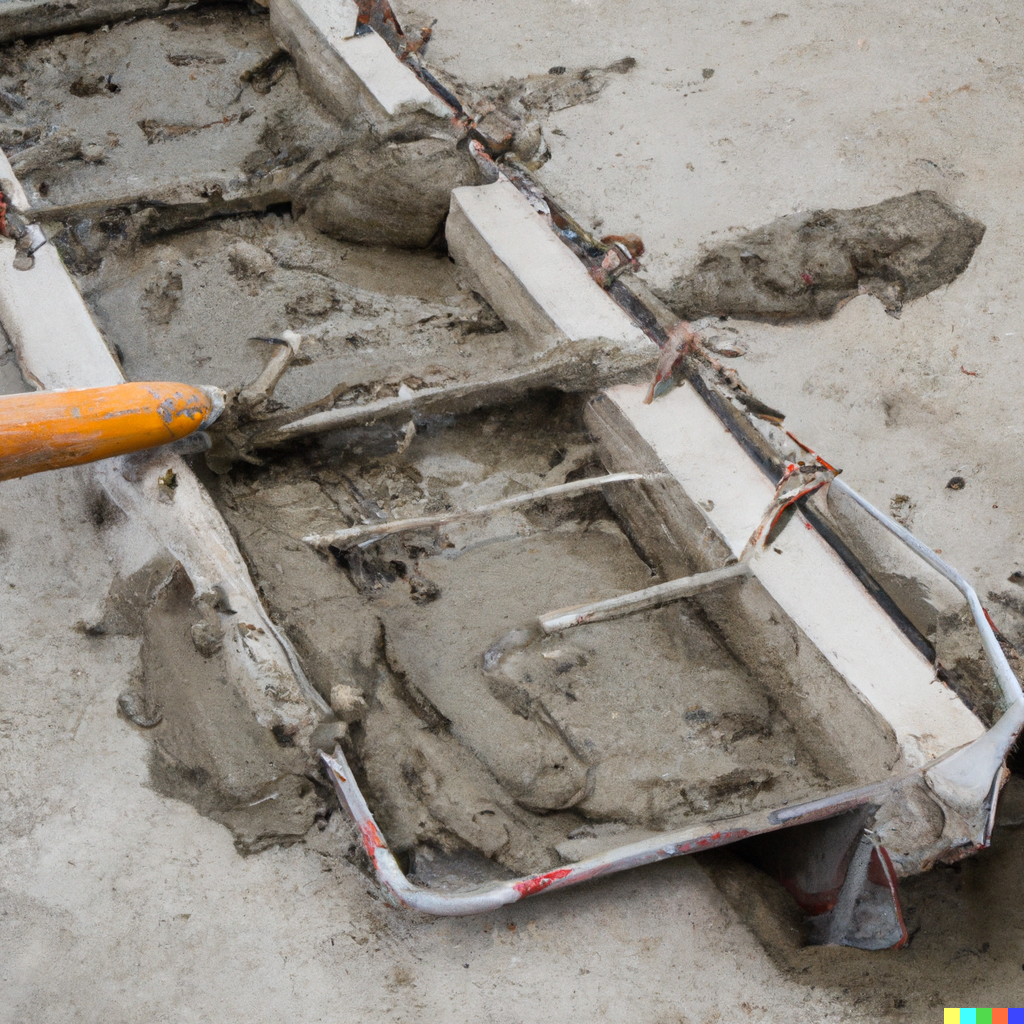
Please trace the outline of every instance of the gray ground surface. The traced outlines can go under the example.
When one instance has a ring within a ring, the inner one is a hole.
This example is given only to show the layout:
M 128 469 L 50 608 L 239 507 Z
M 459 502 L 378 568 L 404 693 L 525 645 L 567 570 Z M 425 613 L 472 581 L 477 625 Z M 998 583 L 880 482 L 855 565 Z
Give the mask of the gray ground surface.
M 0 800 L 0 978 L 3 1021 L 206 1021 L 337 1020 L 549 1022 L 584 1019 L 633 1020 L 639 1008 L 653 1020 L 699 1022 L 739 1019 L 782 1020 L 794 1008 L 819 1021 L 870 1020 L 817 991 L 783 980 L 695 863 L 682 860 L 475 919 L 440 920 L 395 912 L 374 899 L 369 881 L 349 863 L 304 845 L 241 858 L 226 829 L 201 816 L 187 804 L 159 796 L 148 785 L 148 743 L 116 713 L 116 699 L 133 666 L 135 640 L 87 638 L 73 628 L 86 599 L 104 594 L 111 575 L 75 471 L 61 471 L 5 485 L 1 583 L 5 591 L 0 734 L 5 779 Z M 325 836 L 318 849 L 333 849 L 350 841 L 345 834 Z
M 952 285 L 907 305 L 896 321 L 870 296 L 855 298 L 827 322 L 784 326 L 730 321 L 748 355 L 731 363 L 759 398 L 787 414 L 786 427 L 845 471 L 847 481 L 883 509 L 904 494 L 914 532 L 965 571 L 990 602 L 1003 630 L 1024 639 L 1024 599 L 1007 578 L 1024 560 L 1024 478 L 1017 470 L 1024 446 L 1019 420 L 1024 303 L 1020 292 L 1022 212 L 1013 200 L 1020 162 L 1020 28 L 1010 4 L 995 2 L 964 9 L 919 3 L 893 11 L 874 2 L 788 6 L 758 1 L 716 10 L 648 0 L 622 8 L 592 3 L 490 0 L 467 7 L 452 0 L 428 5 L 436 24 L 429 60 L 472 83 L 488 82 L 499 65 L 508 76 L 543 73 L 553 66 L 586 67 L 632 55 L 638 66 L 605 89 L 596 101 L 555 112 L 543 121 L 553 154 L 537 178 L 585 223 L 613 233 L 638 232 L 647 244 L 645 277 L 659 289 L 697 262 L 703 250 L 792 212 L 867 205 L 920 189 L 932 189 L 988 228 L 970 266 Z M 944 489 L 954 474 L 968 480 L 962 492 Z M 497 20 L 507 27 L 499 34 L 487 30 Z
M 1015 826 L 997 830 L 993 851 L 903 886 L 912 946 L 891 954 L 801 947 L 780 892 L 731 854 L 670 863 L 470 920 L 441 921 L 395 912 L 374 899 L 369 882 L 345 856 L 353 840 L 338 816 L 305 843 L 241 858 L 227 829 L 152 788 L 146 738 L 117 714 L 116 701 L 137 664 L 138 639 L 83 636 L 74 623 L 95 613 L 113 577 L 83 473 L 65 471 L 3 485 L 0 494 L 0 1020 L 310 1020 L 476 1021 L 652 1020 L 658 1022 L 936 1020 L 943 1006 L 1020 1002 L 1024 834 Z M 1019 162 L 1019 26 L 1005 3 L 955 10 L 919 4 L 896 15 L 879 2 L 785 10 L 755 3 L 730 11 L 685 8 L 653 0 L 628 7 L 491 0 L 471 5 L 434 0 L 404 14 L 412 25 L 439 18 L 427 59 L 478 87 L 559 67 L 603 67 L 627 55 L 639 62 L 593 99 L 543 116 L 552 159 L 539 170 L 541 182 L 587 225 L 644 235 L 649 283 L 664 289 L 709 246 L 797 210 L 868 205 L 917 188 L 933 189 L 988 228 L 970 266 L 951 286 L 908 304 L 896 321 L 870 296 L 855 298 L 829 321 L 787 327 L 731 320 L 729 337 L 748 351 L 733 364 L 760 399 L 786 411 L 788 427 L 845 469 L 848 480 L 885 509 L 892 502 L 916 532 L 970 576 L 1009 635 L 1024 637 L 1024 601 L 1006 577 L 1024 561 L 1018 359 L 1024 309 L 1019 295 L 1020 216 L 1012 200 Z M 258 292 L 237 315 L 237 341 L 184 354 L 237 384 L 259 360 L 239 344 L 250 331 L 272 331 L 273 289 L 316 291 L 301 268 L 262 272 L 248 249 L 249 273 L 202 251 L 223 234 L 230 245 L 253 237 L 214 227 L 195 232 L 188 267 L 139 267 L 93 300 L 110 321 L 177 345 L 187 326 L 162 324 L 159 287 L 142 306 L 148 282 L 181 272 L 185 283 Z M 447 320 L 478 315 L 441 267 L 425 269 L 410 255 L 400 276 L 411 294 L 430 294 Z M 367 281 L 350 261 L 345 295 L 320 296 L 326 336 L 344 319 L 363 332 L 369 317 L 352 302 Z M 301 366 L 286 381 L 299 400 L 314 394 L 319 381 Z M 139 366 L 180 366 L 154 343 L 138 354 Z M 9 360 L 0 356 L 0 391 L 23 387 Z M 165 121 L 203 120 L 162 96 Z M 183 305 L 193 325 L 211 314 L 190 292 Z M 343 368 L 352 353 L 327 338 L 326 348 Z M 954 473 L 968 481 L 961 492 L 944 488 Z M 104 41 L 104 61 L 129 59 Z M 317 584 L 311 571 L 309 614 L 316 614 Z M 344 245 L 328 243 L 339 266 Z

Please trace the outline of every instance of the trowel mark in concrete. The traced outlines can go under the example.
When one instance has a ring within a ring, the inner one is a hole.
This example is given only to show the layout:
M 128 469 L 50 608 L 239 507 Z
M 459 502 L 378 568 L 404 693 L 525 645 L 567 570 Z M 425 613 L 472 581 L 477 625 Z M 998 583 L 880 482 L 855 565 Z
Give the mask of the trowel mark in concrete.
M 984 234 L 985 227 L 929 190 L 890 199 L 872 206 L 846 210 L 822 210 L 787 216 L 711 249 L 690 272 L 678 278 L 661 297 L 684 320 L 713 315 L 754 319 L 825 318 L 859 292 L 875 295 L 891 315 L 898 316 L 904 303 L 950 283 L 965 270 Z

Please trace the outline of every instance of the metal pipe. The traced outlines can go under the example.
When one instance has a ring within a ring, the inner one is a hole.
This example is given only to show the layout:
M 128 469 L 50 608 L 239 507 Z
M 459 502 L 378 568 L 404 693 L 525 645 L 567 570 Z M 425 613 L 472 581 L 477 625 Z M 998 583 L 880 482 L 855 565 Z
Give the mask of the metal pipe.
M 897 537 L 929 565 L 956 587 L 966 599 L 979 630 L 985 651 L 1004 695 L 1009 705 L 1024 702 L 1024 693 L 1018 680 L 1010 667 L 989 623 L 987 616 L 973 588 L 960 573 L 948 564 L 904 527 L 880 511 L 840 479 L 834 479 L 830 485 L 849 497 L 877 521 Z
M 739 562 L 729 566 L 670 581 L 637 591 L 593 603 L 550 612 L 538 616 L 539 623 L 544 632 L 548 634 L 581 625 L 608 620 L 688 597 L 750 574 L 749 563 Z
M 515 495 L 501 500 L 462 511 L 392 521 L 386 523 L 355 526 L 343 529 L 330 534 L 314 534 L 303 538 L 304 542 L 319 550 L 325 550 L 330 547 L 350 547 L 409 530 L 438 526 L 476 516 L 485 516 L 495 511 L 555 496 L 561 496 L 599 488 L 617 482 L 646 481 L 658 479 L 667 474 L 646 474 L 621 472 L 569 482 Z
M 880 511 L 841 480 L 833 480 L 830 486 L 837 487 L 949 582 L 965 597 L 979 632 L 986 655 L 1007 702 L 1007 708 L 997 722 L 979 738 L 948 755 L 925 772 L 925 779 L 933 791 L 945 804 L 961 813 L 967 821 L 978 821 L 977 830 L 973 841 L 980 846 L 987 845 L 990 839 L 999 787 L 999 779 L 1006 756 L 1024 725 L 1024 693 L 1004 654 L 977 594 L 963 576 L 902 526 Z
M 648 838 L 538 874 L 452 892 L 443 892 L 418 886 L 405 876 L 378 827 L 342 753 L 338 747 L 333 756 L 321 751 L 321 757 L 340 801 L 355 821 L 376 876 L 391 903 L 439 916 L 463 916 L 490 911 L 524 898 L 659 861 L 725 845 L 750 836 L 786 827 L 773 821 L 767 811 L 752 812 L 717 823 L 704 823 L 685 829 L 653 835 Z M 794 819 L 827 817 L 831 806 L 844 810 L 860 804 L 880 802 L 897 780 L 885 780 L 874 787 L 841 792 L 790 809 Z

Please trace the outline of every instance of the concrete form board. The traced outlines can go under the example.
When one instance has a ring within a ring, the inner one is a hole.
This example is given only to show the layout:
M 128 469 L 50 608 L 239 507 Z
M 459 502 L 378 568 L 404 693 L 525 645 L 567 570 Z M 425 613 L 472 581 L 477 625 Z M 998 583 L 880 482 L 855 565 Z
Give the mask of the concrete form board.
M 451 115 L 448 107 L 419 80 L 410 68 L 401 62 L 382 38 L 371 30 L 355 37 L 358 8 L 351 0 L 336 4 L 323 0 L 272 0 L 270 7 L 272 29 L 296 60 L 303 83 L 327 105 L 347 119 L 353 112 L 346 99 L 356 88 L 363 95 L 373 113 L 390 118 L 422 111 L 444 119 Z
M 752 570 L 773 597 L 857 693 L 892 726 L 907 765 L 917 767 L 983 735 L 983 725 L 949 688 L 936 678 L 935 671 L 866 592 L 825 541 L 798 512 L 783 532 L 752 563 Z M 689 385 L 683 385 L 649 405 L 643 405 L 644 388 L 624 384 L 607 392 L 692 498 L 738 557 L 773 498 L 775 488 L 746 455 L 710 409 Z
M 107 386 L 123 382 L 123 376 L 79 294 L 69 278 L 57 252 L 51 245 L 45 245 L 35 253 L 35 265 L 28 271 L 13 269 L 14 241 L 0 237 L 0 321 L 25 367 L 25 352 L 32 352 L 27 371 L 36 387 L 50 389 Z M 3 183 L 3 191 L 18 207 L 28 208 L 28 201 L 5 155 L 0 150 L 0 179 Z
M 578 259 L 554 236 L 545 219 L 506 178 L 492 184 L 454 189 L 446 231 L 450 253 L 477 278 L 483 293 L 502 318 L 525 330 L 531 336 L 554 336 L 572 341 L 605 338 L 621 347 L 654 352 L 653 344 L 589 275 Z

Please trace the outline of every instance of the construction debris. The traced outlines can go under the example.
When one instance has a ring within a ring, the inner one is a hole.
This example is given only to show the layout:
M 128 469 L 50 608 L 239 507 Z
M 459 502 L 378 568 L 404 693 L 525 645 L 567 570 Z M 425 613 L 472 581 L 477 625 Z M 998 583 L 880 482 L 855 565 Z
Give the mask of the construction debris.
M 636 60 L 570 74 L 564 68 L 459 98 L 422 64 L 430 30 L 407 37 L 388 3 L 271 0 L 270 28 L 255 15 L 209 9 L 110 29 L 99 42 L 74 38 L 48 63 L 36 59 L 45 42 L 17 48 L 0 68 L 13 124 L 3 137 L 14 159 L 4 179 L 1 240 L 0 316 L 33 383 L 125 386 L 120 374 L 167 365 L 170 379 L 215 379 L 229 394 L 208 455 L 210 496 L 180 457 L 120 461 L 93 469 L 102 526 L 121 569 L 101 614 L 81 624 L 86 636 L 139 636 L 139 670 L 116 708 L 152 740 L 154 782 L 228 825 L 242 853 L 300 841 L 327 812 L 311 770 L 317 749 L 389 899 L 438 913 L 471 913 L 654 860 L 825 821 L 815 842 L 784 842 L 778 876 L 802 896 L 818 940 L 878 949 L 906 943 L 896 880 L 988 843 L 1005 755 L 1024 719 L 1020 687 L 972 588 L 934 554 L 836 479 L 836 470 L 793 439 L 769 432 L 782 415 L 756 401 L 689 320 L 679 322 L 624 279 L 645 250 L 638 235 L 592 236 L 529 177 L 549 153 L 533 115 L 589 101 Z M 928 192 L 869 207 L 787 218 L 713 252 L 665 297 L 679 315 L 825 316 L 859 290 L 878 295 L 891 312 L 963 271 L 985 229 Z M 829 488 L 897 539 L 968 600 L 932 644 L 914 624 L 923 602 L 883 591 L 809 496 Z M 423 866 L 435 857 L 471 857 L 492 882 L 471 892 L 434 883 Z M 114 359 L 49 247 L 27 249 L 49 237 L 84 283 Z M 936 653 L 959 667 L 968 629 L 986 660 L 963 654 L 961 678 L 932 663 Z M 70 319 L 55 333 L 39 298 L 50 289 Z M 133 71 L 115 60 L 129 44 L 148 57 Z
M 678 278 L 660 296 L 681 318 L 692 319 L 712 315 L 757 319 L 828 318 L 851 297 L 865 293 L 877 297 L 889 314 L 898 317 L 903 305 L 955 280 L 967 267 L 985 232 L 985 226 L 957 209 L 934 192 L 924 191 L 891 198 L 875 205 L 848 210 L 820 210 L 786 216 L 710 249 L 690 271 Z

